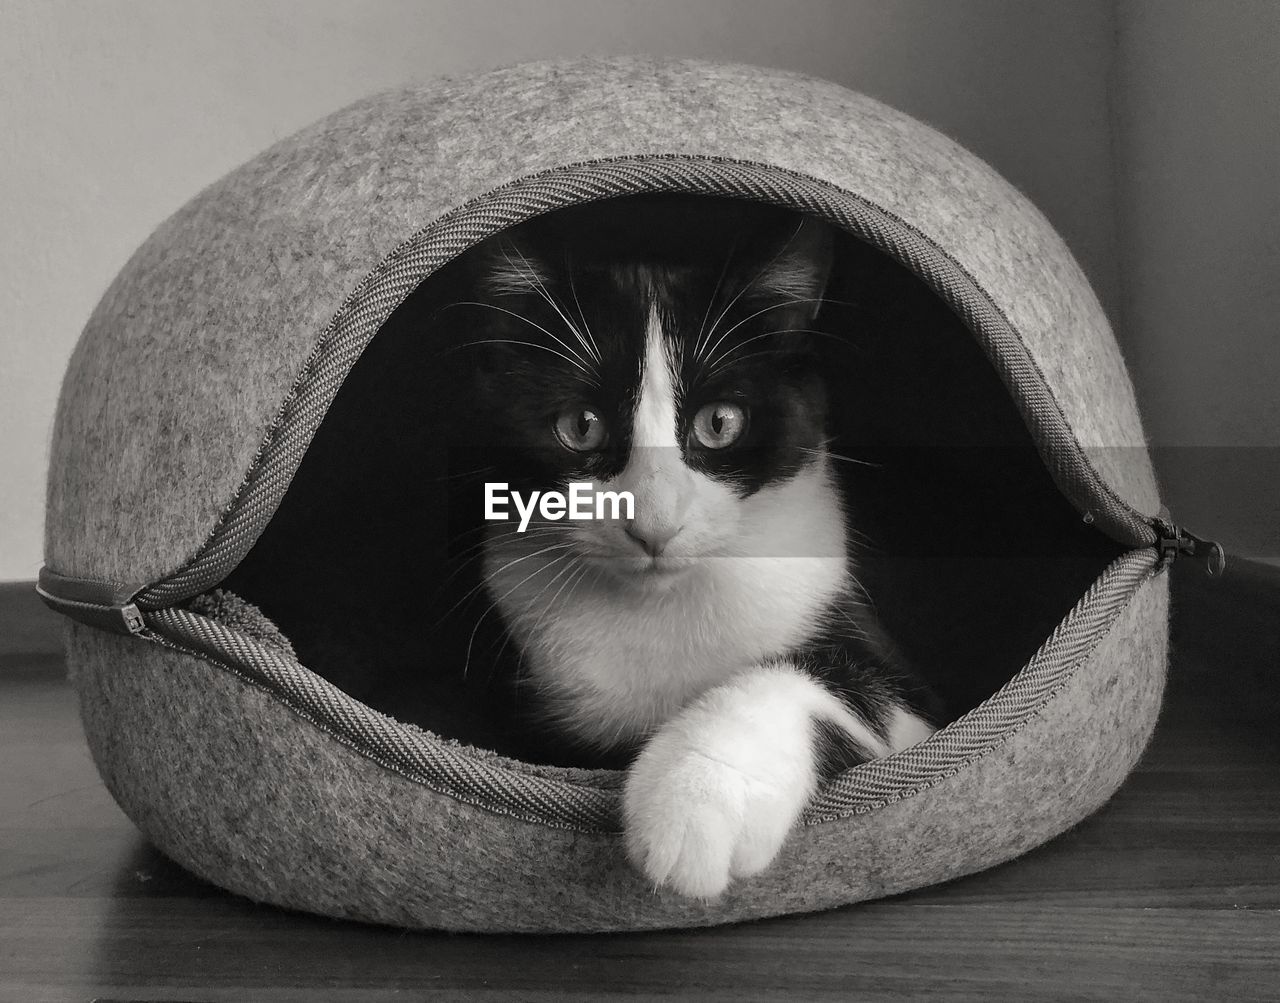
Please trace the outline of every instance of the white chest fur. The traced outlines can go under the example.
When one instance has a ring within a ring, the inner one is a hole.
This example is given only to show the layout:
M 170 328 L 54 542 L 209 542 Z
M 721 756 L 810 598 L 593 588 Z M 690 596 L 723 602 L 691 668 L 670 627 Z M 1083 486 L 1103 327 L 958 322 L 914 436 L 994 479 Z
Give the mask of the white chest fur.
M 583 740 L 605 747 L 645 735 L 712 686 L 799 646 L 812 635 L 836 596 L 848 587 L 842 512 L 824 464 L 818 464 L 786 483 L 767 487 L 745 502 L 744 522 L 755 539 L 740 537 L 733 551 L 703 558 L 672 582 L 619 578 L 602 569 L 582 576 L 577 585 L 547 599 L 547 589 L 535 588 L 532 562 L 503 573 L 494 561 L 489 584 L 505 621 L 525 655 L 534 683 L 560 725 Z

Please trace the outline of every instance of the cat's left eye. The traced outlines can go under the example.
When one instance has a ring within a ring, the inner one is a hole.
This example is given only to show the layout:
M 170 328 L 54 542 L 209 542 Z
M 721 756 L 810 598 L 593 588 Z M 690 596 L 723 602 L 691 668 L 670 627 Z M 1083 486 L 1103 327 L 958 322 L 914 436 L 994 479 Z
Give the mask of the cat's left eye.
M 603 419 L 594 408 L 587 406 L 575 406 L 564 410 L 556 417 L 554 428 L 556 436 L 565 447 L 576 452 L 589 452 L 602 448 L 607 438 L 607 427 Z
M 703 406 L 696 414 L 692 424 L 692 434 L 699 444 L 710 449 L 723 449 L 734 443 L 744 432 L 746 425 L 746 411 L 740 406 L 730 402 L 717 402 Z

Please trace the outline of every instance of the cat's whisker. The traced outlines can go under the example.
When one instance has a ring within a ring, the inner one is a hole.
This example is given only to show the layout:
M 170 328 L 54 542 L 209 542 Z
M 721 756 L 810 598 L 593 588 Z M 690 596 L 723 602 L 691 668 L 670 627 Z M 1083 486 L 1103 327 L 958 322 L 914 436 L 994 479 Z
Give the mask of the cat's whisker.
M 486 548 L 520 534 L 519 528 L 513 528 L 508 532 L 490 535 L 449 556 L 448 561 L 453 567 L 451 571 L 439 584 L 436 591 L 436 595 L 454 581 L 460 574 L 485 555 Z M 490 528 L 484 524 L 460 535 L 465 538 Z M 552 535 L 552 530 L 543 530 L 543 535 Z M 532 528 L 527 535 L 538 535 Z
M 495 523 L 484 522 L 456 535 L 450 542 L 455 544 L 481 533 L 483 538 L 478 542 L 458 551 L 448 554 L 448 560 L 454 561 L 469 553 L 489 545 L 498 544 L 518 536 L 530 538 L 553 536 L 564 531 L 561 527 L 530 525 L 525 531 L 521 531 L 517 524 L 512 523 L 504 532 L 497 531 Z
M 707 322 L 733 258 L 737 246 L 736 241 L 730 245 L 719 275 L 713 288 L 699 328 L 699 332 L 694 344 L 693 357 L 698 358 L 704 345 L 704 337 L 710 337 L 710 330 L 714 330 L 714 326 L 708 330 Z
M 599 386 L 598 379 L 594 374 L 575 359 L 547 346 L 532 342 L 516 339 L 497 339 L 492 338 L 477 340 L 461 344 L 449 351 L 454 351 L 476 346 L 492 344 L 510 344 L 548 352 L 562 358 L 584 372 L 589 378 L 591 385 Z
M 442 622 L 455 612 L 475 594 L 489 585 L 498 577 L 516 565 L 530 559 L 559 550 L 568 550 L 572 548 L 572 543 L 562 543 L 549 546 L 532 553 L 523 555 L 508 562 L 500 568 L 486 576 L 482 574 L 480 583 L 471 589 L 440 618 L 437 624 Z
M 492 682 L 494 675 L 500 666 L 502 657 L 505 653 L 512 643 L 513 637 L 509 630 L 503 630 L 502 642 L 490 661 L 489 673 L 487 678 L 487 682 Z M 517 659 L 521 659 L 521 654 L 517 649 Z
M 595 339 L 578 296 L 572 263 L 566 258 L 566 269 L 568 273 L 570 289 L 582 328 L 587 337 L 590 341 L 597 363 L 602 364 L 602 358 L 598 344 Z
M 810 302 L 824 306 L 837 306 L 852 309 L 856 309 L 861 305 L 853 301 L 838 299 L 824 295 L 804 300 L 804 302 Z
M 871 461 L 863 460 L 831 452 L 824 449 L 817 449 L 801 446 L 794 446 L 795 450 L 815 455 L 825 456 L 836 461 L 877 469 L 883 468 L 884 464 Z
M 486 541 L 481 541 L 463 552 L 467 556 L 462 560 L 462 553 L 450 558 L 451 570 L 436 585 L 432 593 L 432 603 L 444 593 L 460 575 L 471 567 L 475 562 L 483 557 Z M 430 625 L 435 628 L 448 616 L 448 612 Z
M 575 347 L 548 328 L 517 312 L 497 305 L 480 301 L 471 301 L 470 305 L 482 306 L 499 311 L 515 318 L 535 328 L 554 341 L 575 358 L 586 368 L 590 368 L 589 360 L 581 355 Z M 560 314 L 559 310 L 543 288 L 542 297 Z M 567 321 L 561 312 L 561 318 Z
M 578 558 L 571 555 L 567 564 L 552 580 L 541 588 L 531 602 L 535 603 L 567 571 L 571 571 L 575 566 L 582 567 Z M 501 645 L 493 657 L 490 668 L 490 680 L 500 661 L 503 654 L 511 643 L 513 636 L 511 630 L 506 630 Z M 546 614 L 552 607 L 558 599 L 560 594 L 564 589 L 564 584 L 550 602 L 544 607 L 543 611 L 530 634 L 536 636 L 537 630 Z M 571 573 L 569 579 L 566 580 L 566 584 L 578 577 Z
M 470 636 L 464 661 L 463 678 L 468 674 L 475 638 L 484 620 L 514 593 L 537 575 L 554 567 L 560 562 L 572 558 L 571 554 L 563 554 L 541 565 L 515 585 L 502 596 L 494 600 L 477 621 Z M 490 576 L 485 584 L 491 584 L 495 578 L 519 561 L 519 559 L 507 564 L 504 568 Z M 569 549 L 571 545 L 566 544 L 559 548 L 547 548 L 537 554 L 545 553 L 555 549 Z M 536 554 L 527 556 L 539 556 Z
M 721 335 L 714 345 L 705 353 L 706 357 L 699 361 L 705 367 L 715 364 L 733 349 L 716 358 L 712 357 L 721 344 L 738 329 L 755 318 L 777 309 L 810 303 L 819 303 L 823 301 L 823 297 L 789 299 L 760 309 L 738 321 Z M 781 329 L 776 331 L 767 332 L 759 337 L 766 337 L 772 334 L 804 330 L 802 329 Z M 752 338 L 742 344 L 749 343 Z
M 494 673 L 497 669 L 503 655 L 513 640 L 513 634 L 510 629 L 503 631 L 503 639 L 501 644 L 491 660 L 489 678 L 491 682 Z M 577 557 L 570 556 L 568 564 L 552 581 L 540 589 L 534 601 L 541 597 L 563 574 L 565 570 L 572 569 L 578 561 Z M 540 624 L 543 616 L 559 598 L 559 591 L 557 594 L 545 608 L 539 620 L 532 633 L 536 635 L 537 628 Z M 573 580 L 575 576 L 571 574 L 569 580 Z
M 853 307 L 857 305 L 846 301 L 837 300 L 824 296 L 808 298 L 793 298 L 763 309 L 737 323 L 726 332 L 726 337 L 743 324 L 772 309 L 800 304 L 835 305 Z M 847 345 L 853 345 L 853 340 L 845 335 L 814 329 L 788 328 L 786 329 L 775 329 L 741 343 L 739 347 L 759 338 L 769 337 L 775 334 L 794 333 L 807 333 L 831 339 Z M 723 339 L 722 337 L 717 343 L 717 347 Z M 704 359 L 703 366 L 708 363 Z
M 441 483 L 451 481 L 460 480 L 469 477 L 473 477 L 479 474 L 494 471 L 496 468 L 492 465 L 487 465 L 482 467 L 471 470 L 451 473 L 430 478 L 423 478 L 422 483 Z
M 513 567 L 528 560 L 550 553 L 571 549 L 573 545 L 569 542 L 550 545 L 512 559 L 486 576 L 486 584 L 490 584 Z
M 518 528 L 514 527 L 506 532 L 499 533 L 494 531 L 492 524 L 483 523 L 456 534 L 449 541 L 445 560 L 450 566 L 466 557 L 468 561 L 462 561 L 463 566 L 472 559 L 475 553 L 492 544 L 497 544 L 518 534 Z M 481 539 L 460 549 L 455 549 L 465 541 L 469 541 L 478 535 Z
M 571 572 L 550 600 L 546 602 L 530 630 L 531 636 L 538 636 L 538 632 L 544 620 L 548 614 L 555 606 L 566 587 L 571 583 L 582 578 L 584 569 L 588 566 L 577 557 L 571 559 L 564 569 L 534 597 L 530 605 L 537 604 L 555 582 L 563 576 L 566 570 Z
M 774 255 L 756 273 L 749 282 L 743 285 L 720 312 L 711 326 L 711 333 L 708 337 L 708 341 L 730 310 L 742 297 L 778 260 L 791 245 L 803 226 L 804 220 L 800 218 L 791 234 Z M 694 359 L 700 361 L 703 356 L 697 355 Z
M 872 537 L 868 534 L 851 526 L 846 526 L 846 533 L 857 541 L 861 545 L 867 548 L 879 549 Z
M 540 609 L 538 623 L 545 614 L 551 603 L 544 605 L 540 601 L 564 575 L 573 571 L 578 565 L 579 558 L 575 555 L 568 555 L 568 561 L 554 577 L 542 585 L 536 593 L 523 599 L 522 602 L 529 610 Z
M 715 362 L 708 374 L 708 378 L 721 370 L 731 361 L 735 363 L 773 353 L 756 353 L 740 356 L 734 354 L 754 342 L 786 334 L 806 334 L 829 339 L 843 345 L 851 345 L 853 340 L 844 335 L 810 328 L 787 328 L 785 329 L 773 329 L 746 339 L 725 351 Z
M 838 603 L 832 606 L 825 614 L 825 619 L 830 623 L 840 622 L 849 626 L 856 632 L 856 636 L 865 639 L 867 635 L 862 626 L 856 621 L 847 607 L 851 605 L 861 608 L 866 608 L 866 604 L 850 597 L 843 603 Z
M 878 611 L 875 602 L 866 586 L 857 576 L 853 569 L 849 567 L 846 571 L 846 575 L 852 587 L 846 600 L 851 603 L 873 611 Z
M 514 245 L 506 245 L 511 247 L 519 256 L 525 277 L 531 281 L 531 287 L 555 312 L 574 335 L 579 343 L 598 366 L 601 361 L 600 356 L 587 341 L 582 332 L 556 301 L 537 272 L 520 249 Z M 503 252 L 508 262 L 513 268 L 517 267 L 504 248 Z
M 492 310 L 514 318 L 538 330 L 564 349 L 564 354 L 544 345 L 516 340 L 488 339 L 471 342 L 456 347 L 462 348 L 482 344 L 512 343 L 541 348 L 561 356 L 594 379 L 595 374 L 589 361 L 583 357 L 569 343 L 555 335 L 550 330 L 518 312 L 494 304 L 481 301 L 459 301 L 449 305 L 453 307 L 473 306 Z
M 704 380 L 713 380 L 722 372 L 732 366 L 739 366 L 754 359 L 774 357 L 786 354 L 787 350 L 782 347 L 747 353 L 743 355 L 736 354 L 740 346 L 736 346 L 723 354 L 712 369 L 700 372 L 700 377 Z M 847 343 L 846 339 L 838 335 L 832 335 L 814 330 L 813 334 L 824 336 Z M 751 339 L 770 337 L 774 333 L 788 333 L 793 330 L 800 331 L 804 329 L 789 329 L 783 332 L 774 332 Z

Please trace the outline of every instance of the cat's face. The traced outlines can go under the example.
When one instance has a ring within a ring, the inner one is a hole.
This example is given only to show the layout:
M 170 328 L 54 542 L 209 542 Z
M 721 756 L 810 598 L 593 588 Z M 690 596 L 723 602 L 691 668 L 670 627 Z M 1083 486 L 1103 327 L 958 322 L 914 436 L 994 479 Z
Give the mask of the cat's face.
M 514 521 L 493 532 L 502 554 L 530 559 L 530 570 L 542 565 L 541 552 L 573 557 L 628 587 L 663 589 L 709 557 L 805 555 L 808 514 L 830 519 L 832 491 L 824 463 L 826 400 L 810 330 L 829 266 L 830 236 L 821 226 L 775 210 L 709 200 L 642 198 L 547 217 L 496 239 L 476 255 L 475 300 L 463 305 L 469 350 L 475 352 L 477 407 L 496 477 L 525 494 L 586 482 L 600 490 L 632 493 L 635 518 L 552 521 L 535 517 L 525 534 L 514 533 Z

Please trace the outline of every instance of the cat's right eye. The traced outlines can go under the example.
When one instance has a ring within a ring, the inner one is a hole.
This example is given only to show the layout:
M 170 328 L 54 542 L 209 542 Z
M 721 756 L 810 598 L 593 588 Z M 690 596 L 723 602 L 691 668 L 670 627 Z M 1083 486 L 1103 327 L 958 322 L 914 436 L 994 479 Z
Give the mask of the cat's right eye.
M 702 407 L 696 414 L 692 423 L 692 434 L 696 441 L 703 447 L 714 450 L 723 449 L 733 444 L 742 434 L 746 426 L 746 411 L 740 405 L 730 402 L 716 402 Z
M 595 409 L 589 406 L 577 406 L 565 409 L 555 418 L 554 429 L 556 436 L 565 447 L 576 452 L 589 452 L 602 448 L 607 440 L 607 427 L 603 419 Z

